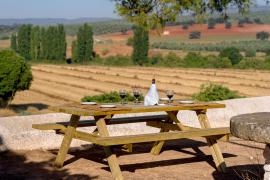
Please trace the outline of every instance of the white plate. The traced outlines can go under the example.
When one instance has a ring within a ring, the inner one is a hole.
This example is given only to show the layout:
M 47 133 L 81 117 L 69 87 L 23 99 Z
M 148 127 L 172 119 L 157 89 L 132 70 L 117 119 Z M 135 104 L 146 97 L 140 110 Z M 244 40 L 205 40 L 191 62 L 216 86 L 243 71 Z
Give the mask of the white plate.
M 165 106 L 167 104 L 158 104 L 158 106 Z
M 102 105 L 99 107 L 104 108 L 115 108 L 116 106 L 117 105 L 113 105 L 107 104 L 109 105 Z
M 195 102 L 191 100 L 182 100 L 177 102 L 180 102 L 178 103 L 187 104 L 193 104 Z
M 96 105 L 98 103 L 94 102 L 81 102 L 82 105 Z
M 169 101 L 169 98 L 160 98 L 160 101 Z

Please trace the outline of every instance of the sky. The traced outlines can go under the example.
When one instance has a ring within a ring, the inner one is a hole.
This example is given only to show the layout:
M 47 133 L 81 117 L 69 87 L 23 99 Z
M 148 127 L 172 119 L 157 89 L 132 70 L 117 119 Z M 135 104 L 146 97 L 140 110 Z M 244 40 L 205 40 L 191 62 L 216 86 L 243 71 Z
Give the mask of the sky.
M 0 18 L 67 18 L 92 17 L 111 17 L 115 18 L 119 17 L 114 12 L 115 7 L 114 4 L 111 0 L 0 0 Z
M 115 10 L 114 4 L 112 0 L 0 0 L 0 18 L 70 18 L 68 19 L 83 17 L 109 17 L 116 18 L 118 17 L 116 13 L 114 13 L 114 8 Z M 255 0 L 260 4 L 265 4 L 265 0 Z

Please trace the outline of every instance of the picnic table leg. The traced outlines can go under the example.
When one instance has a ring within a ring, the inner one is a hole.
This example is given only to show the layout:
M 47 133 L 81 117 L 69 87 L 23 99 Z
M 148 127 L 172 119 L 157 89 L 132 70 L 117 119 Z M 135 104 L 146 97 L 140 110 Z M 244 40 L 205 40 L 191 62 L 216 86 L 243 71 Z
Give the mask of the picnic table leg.
M 175 122 L 176 124 L 179 128 L 179 130 L 184 130 L 184 128 L 180 121 L 177 119 L 177 115 L 178 111 L 175 111 L 171 112 L 167 112 L 168 115 L 170 119 L 169 118 L 168 122 Z M 153 146 L 151 150 L 151 154 L 156 155 L 160 154 L 160 152 L 165 142 L 166 141 L 156 141 Z M 161 127 L 160 133 L 164 132 L 169 132 L 169 129 L 165 127 Z
M 67 154 L 75 131 L 80 118 L 80 116 L 75 115 L 71 115 L 70 123 L 69 124 L 65 133 L 61 146 L 59 150 L 55 161 L 54 166 L 61 168 L 63 166 L 65 158 Z
M 226 172 L 226 166 L 225 161 L 222 154 L 217 142 L 217 140 L 213 138 L 206 138 L 208 145 L 212 154 L 212 156 L 213 158 L 218 171 L 222 172 Z M 209 121 L 206 115 L 206 110 L 199 110 L 201 111 L 196 111 L 197 116 L 202 128 L 211 128 Z
M 154 155 L 159 155 L 162 148 L 165 142 L 166 141 L 158 141 L 154 142 L 154 144 L 152 148 L 150 153 Z M 160 132 L 162 133 L 163 132 L 168 132 L 170 131 L 166 128 L 161 128 Z
M 109 166 L 110 167 L 113 178 L 113 179 L 117 180 L 121 180 L 123 179 L 120 167 L 117 159 L 116 154 L 113 153 L 110 147 L 104 147 L 104 150 L 106 154 Z M 105 119 L 107 118 L 103 116 L 104 117 L 95 117 L 96 123 L 99 133 L 101 137 L 108 137 L 109 135 L 108 128 L 107 130 Z

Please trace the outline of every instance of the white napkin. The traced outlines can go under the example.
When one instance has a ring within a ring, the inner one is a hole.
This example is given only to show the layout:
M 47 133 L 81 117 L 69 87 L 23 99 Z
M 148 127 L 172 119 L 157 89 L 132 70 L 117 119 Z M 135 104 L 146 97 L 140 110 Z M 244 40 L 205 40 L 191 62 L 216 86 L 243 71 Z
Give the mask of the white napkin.
M 159 101 L 159 97 L 156 86 L 155 84 L 151 84 L 150 88 L 146 95 L 144 99 L 144 104 L 145 106 L 149 106 L 158 105 Z

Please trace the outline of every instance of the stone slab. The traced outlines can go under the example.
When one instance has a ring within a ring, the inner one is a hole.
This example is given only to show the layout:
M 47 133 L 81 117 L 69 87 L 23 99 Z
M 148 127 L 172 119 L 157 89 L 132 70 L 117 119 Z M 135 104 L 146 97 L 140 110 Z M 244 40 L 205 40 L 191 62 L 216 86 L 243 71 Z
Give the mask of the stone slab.
M 230 121 L 230 127 L 232 135 L 233 135 L 242 139 L 254 141 L 267 144 L 270 144 L 270 113 L 268 112 L 259 112 L 261 113 L 256 113 L 244 114 L 232 117 Z

